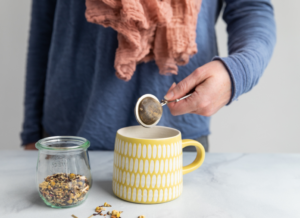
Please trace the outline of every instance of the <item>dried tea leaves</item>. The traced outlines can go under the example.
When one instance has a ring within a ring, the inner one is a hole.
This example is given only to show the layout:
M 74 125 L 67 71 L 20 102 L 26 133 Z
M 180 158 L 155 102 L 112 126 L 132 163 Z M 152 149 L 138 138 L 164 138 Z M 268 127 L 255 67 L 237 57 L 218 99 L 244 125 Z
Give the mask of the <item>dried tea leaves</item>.
M 111 207 L 111 205 L 106 202 L 105 202 L 103 206 L 106 207 Z
M 87 218 L 91 218 L 98 215 L 103 216 L 111 215 L 110 218 L 121 218 L 120 214 L 124 212 L 122 211 L 115 210 L 109 211 L 108 210 L 106 214 L 105 212 L 106 208 L 104 207 L 111 207 L 111 205 L 105 202 L 104 205 L 100 206 L 97 206 L 95 209 L 95 211 L 98 213 L 94 213 Z M 140 216 L 137 218 L 145 218 L 145 216 Z M 74 215 L 72 215 L 73 218 L 78 218 Z M 102 213 L 103 211 L 103 215 Z
M 102 216 L 111 215 L 111 217 L 109 218 L 121 218 L 120 215 L 124 211 L 120 211 L 114 210 L 110 212 L 111 211 L 107 211 L 107 213 L 104 212 L 107 209 L 103 207 L 111 207 L 111 205 L 105 202 L 104 205 L 96 207 L 95 210 L 98 213 L 95 213 L 89 216 L 88 218 L 93 218 L 91 217 L 99 215 Z M 102 213 L 103 211 L 104 213 L 103 215 Z M 74 216 L 73 214 L 72 217 Z
M 45 181 L 39 184 L 39 192 L 47 202 L 54 206 L 65 206 L 74 205 L 80 203 L 85 197 L 90 187 L 89 182 L 86 177 L 81 175 L 72 173 L 68 174 L 64 173 L 57 173 L 59 174 L 54 174 L 45 178 Z
M 97 213 L 98 214 L 93 214 L 93 216 L 99 215 L 102 216 L 111 215 L 111 218 L 120 218 L 120 214 L 124 211 L 122 211 L 113 210 L 112 212 L 109 211 L 105 214 L 103 214 L 101 213 L 107 209 L 104 207 L 111 207 L 111 205 L 110 205 L 105 202 L 103 206 L 99 206 L 95 208 L 95 210 Z M 106 205 L 108 206 L 105 206 Z
M 156 99 L 149 97 L 145 97 L 140 103 L 138 109 L 138 115 L 140 119 L 143 123 L 147 125 L 151 125 L 161 118 L 162 114 L 162 107 L 160 103 Z

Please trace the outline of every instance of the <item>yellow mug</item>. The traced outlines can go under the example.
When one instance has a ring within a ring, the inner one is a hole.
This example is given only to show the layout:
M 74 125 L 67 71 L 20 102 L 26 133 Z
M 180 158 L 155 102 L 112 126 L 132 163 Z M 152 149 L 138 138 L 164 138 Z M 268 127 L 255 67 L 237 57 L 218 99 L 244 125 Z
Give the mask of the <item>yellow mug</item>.
M 114 151 L 113 186 L 113 191 L 116 196 L 124 200 L 136 203 L 142 203 L 151 204 L 167 202 L 175 199 L 181 195 L 182 191 L 182 179 L 183 175 L 192 171 L 200 167 L 204 160 L 205 156 L 205 151 L 203 146 L 197 141 L 188 139 L 182 140 L 180 131 L 172 128 L 157 126 L 150 128 L 145 128 L 141 126 L 133 126 L 124 128 L 118 130 L 116 136 Z M 182 148 L 192 145 L 197 148 L 197 155 L 195 160 L 190 164 L 186 166 L 182 166 Z

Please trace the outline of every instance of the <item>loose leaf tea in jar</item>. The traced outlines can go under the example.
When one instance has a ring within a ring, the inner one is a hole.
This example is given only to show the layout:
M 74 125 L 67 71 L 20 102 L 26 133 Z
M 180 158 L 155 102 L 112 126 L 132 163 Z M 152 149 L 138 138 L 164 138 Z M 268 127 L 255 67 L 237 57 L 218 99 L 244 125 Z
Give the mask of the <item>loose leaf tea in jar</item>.
M 92 179 L 90 170 L 90 166 L 87 149 L 90 144 L 86 139 L 79 137 L 50 137 L 41 140 L 35 144 L 39 150 L 39 154 L 37 166 L 37 172 L 36 176 L 39 194 L 46 205 L 57 208 L 73 207 L 79 205 L 85 201 L 87 197 L 92 184 Z
M 39 191 L 45 200 L 52 205 L 57 206 L 62 206 L 75 205 L 80 202 L 84 200 L 86 195 L 89 190 L 89 182 L 86 177 L 78 174 L 76 175 L 72 173 L 71 174 L 61 173 L 46 177 L 44 182 L 39 184 Z

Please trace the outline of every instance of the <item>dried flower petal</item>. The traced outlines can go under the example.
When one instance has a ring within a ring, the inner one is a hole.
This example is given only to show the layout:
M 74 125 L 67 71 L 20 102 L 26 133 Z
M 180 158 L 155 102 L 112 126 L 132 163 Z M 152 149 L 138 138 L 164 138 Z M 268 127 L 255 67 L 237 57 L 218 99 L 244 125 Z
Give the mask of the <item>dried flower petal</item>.
M 106 202 L 104 203 L 104 207 L 111 207 L 111 205 Z
M 111 214 L 111 215 L 116 216 L 118 212 L 117 210 L 113 210 Z

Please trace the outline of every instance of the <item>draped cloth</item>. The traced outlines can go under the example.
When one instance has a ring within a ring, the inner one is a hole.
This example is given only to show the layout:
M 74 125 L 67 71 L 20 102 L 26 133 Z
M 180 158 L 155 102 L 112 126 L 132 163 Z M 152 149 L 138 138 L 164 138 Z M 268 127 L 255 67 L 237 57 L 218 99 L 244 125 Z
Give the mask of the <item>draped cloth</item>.
M 191 56 L 197 53 L 196 36 L 196 27 L 198 14 L 200 10 L 202 0 L 86 0 L 86 11 L 85 15 L 88 22 L 95 23 L 106 27 L 110 27 L 118 32 L 118 47 L 116 51 L 114 67 L 115 67 L 117 77 L 126 81 L 130 80 L 135 70 L 138 63 L 147 62 L 154 59 L 159 69 L 160 74 L 164 75 L 169 74 L 177 74 L 178 70 L 177 65 L 184 65 L 188 63 Z

